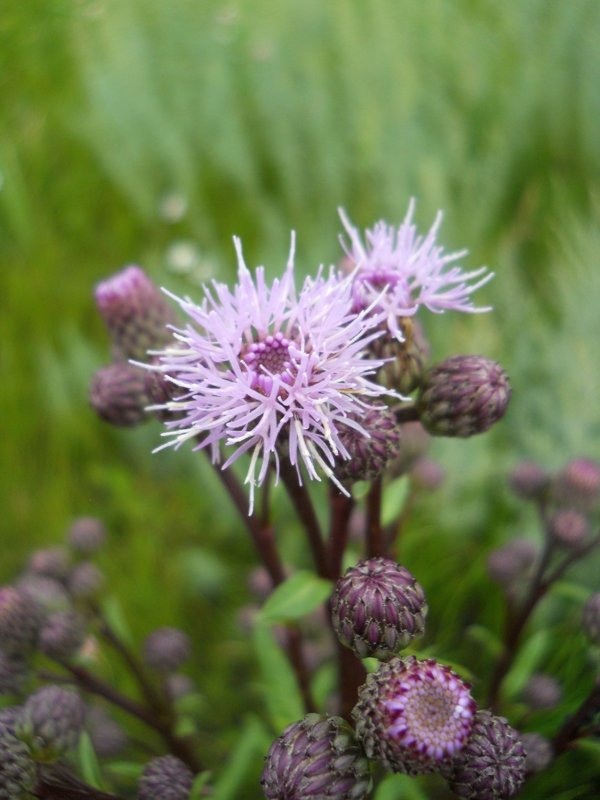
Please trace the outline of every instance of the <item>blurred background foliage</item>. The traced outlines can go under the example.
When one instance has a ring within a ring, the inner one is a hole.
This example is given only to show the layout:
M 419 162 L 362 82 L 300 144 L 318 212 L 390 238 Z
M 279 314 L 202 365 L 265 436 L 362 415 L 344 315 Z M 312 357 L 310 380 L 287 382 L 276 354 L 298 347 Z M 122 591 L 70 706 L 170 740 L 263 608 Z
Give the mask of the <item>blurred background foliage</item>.
M 234 276 L 232 234 L 241 235 L 249 264 L 264 263 L 271 275 L 282 269 L 292 228 L 298 232 L 300 271 L 339 259 L 337 206 L 345 206 L 354 222 L 364 227 L 381 218 L 397 224 L 414 195 L 421 228 L 428 228 L 439 207 L 446 212 L 440 239 L 448 249 L 470 248 L 465 267 L 487 264 L 497 275 L 477 299 L 496 308 L 491 315 L 426 318 L 435 358 L 478 351 L 501 361 L 513 379 L 513 401 L 506 421 L 480 440 L 436 442 L 433 452 L 448 474 L 434 504 L 420 503 L 404 537 L 403 557 L 427 589 L 431 611 L 430 638 L 438 654 L 480 667 L 479 646 L 458 634 L 467 622 L 499 623 L 500 599 L 487 586 L 484 567 L 487 552 L 528 524 L 504 488 L 506 471 L 524 456 L 556 468 L 574 454 L 599 458 L 600 235 L 598 231 L 600 155 L 600 5 L 594 0 L 499 2 L 495 0 L 263 0 L 28 0 L 7 0 L 0 15 L 0 271 L 1 401 L 5 429 L 0 447 L 2 530 L 1 579 L 10 580 L 32 546 L 57 542 L 73 516 L 92 513 L 106 520 L 112 535 L 104 565 L 138 639 L 158 624 L 181 624 L 196 637 L 195 671 L 208 702 L 202 714 L 210 762 L 223 763 L 235 736 L 233 723 L 259 704 L 245 635 L 231 619 L 248 597 L 244 576 L 254 554 L 202 456 L 188 453 L 149 455 L 159 436 L 158 423 L 133 432 L 114 431 L 95 419 L 87 406 L 87 386 L 93 371 L 108 360 L 108 344 L 90 294 L 94 283 L 128 263 L 140 263 L 163 285 L 198 297 L 200 281 Z M 580 674 L 568 656 L 573 644 L 564 637 L 551 649 L 558 674 L 575 685 Z M 576 608 L 560 597 L 562 632 L 575 625 Z M 545 787 L 540 797 L 581 797 Z M 230 683 L 249 689 L 230 697 Z M 592 586 L 593 570 L 580 579 Z

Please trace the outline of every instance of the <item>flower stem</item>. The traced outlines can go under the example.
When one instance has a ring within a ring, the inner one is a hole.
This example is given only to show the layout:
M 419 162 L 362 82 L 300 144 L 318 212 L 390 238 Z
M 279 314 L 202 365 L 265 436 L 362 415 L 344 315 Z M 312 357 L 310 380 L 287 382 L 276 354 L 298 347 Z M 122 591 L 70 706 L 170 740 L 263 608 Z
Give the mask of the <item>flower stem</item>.
M 581 730 L 589 721 L 592 716 L 600 710 L 600 678 L 586 697 L 582 702 L 576 712 L 563 723 L 554 736 L 551 741 L 555 754 L 558 755 L 568 749 L 569 745 L 579 737 Z
M 341 574 L 344 554 L 348 539 L 348 527 L 354 504 L 354 499 L 341 494 L 335 486 L 331 483 L 330 492 L 330 524 L 328 544 L 328 558 L 331 578 L 335 581 Z

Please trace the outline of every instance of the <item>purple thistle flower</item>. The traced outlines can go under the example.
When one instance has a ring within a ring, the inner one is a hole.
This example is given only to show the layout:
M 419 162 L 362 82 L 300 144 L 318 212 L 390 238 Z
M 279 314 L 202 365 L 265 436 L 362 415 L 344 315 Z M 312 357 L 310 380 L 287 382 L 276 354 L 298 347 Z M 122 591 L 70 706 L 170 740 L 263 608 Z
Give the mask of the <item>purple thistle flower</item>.
M 341 242 L 351 267 L 355 268 L 353 288 L 354 311 L 359 311 L 375 304 L 375 308 L 385 311 L 388 328 L 393 335 L 403 339 L 397 318 L 414 315 L 422 305 L 434 313 L 442 313 L 448 310 L 467 312 L 487 312 L 489 307 L 475 308 L 470 295 L 494 277 L 485 267 L 465 273 L 460 266 L 451 264 L 467 254 L 466 250 L 445 254 L 442 247 L 435 242 L 443 214 L 439 211 L 431 228 L 425 236 L 418 235 L 416 226 L 412 220 L 416 202 L 411 198 L 406 216 L 398 229 L 381 221 L 365 232 L 365 244 L 361 238 L 359 231 L 352 225 L 343 209 L 339 209 L 341 220 L 350 239 L 350 247 L 341 238 Z M 382 289 L 386 289 L 385 295 L 381 295 Z
M 310 478 L 320 480 L 318 468 L 336 482 L 333 472 L 336 457 L 346 459 L 351 457 L 339 434 L 344 426 L 369 436 L 358 420 L 367 406 L 365 399 L 392 393 L 375 383 L 370 377 L 384 362 L 365 357 L 366 346 L 382 333 L 376 329 L 383 317 L 369 308 L 356 314 L 352 311 L 351 278 L 343 279 L 333 272 L 306 279 L 297 294 L 294 283 L 294 260 L 295 239 L 292 234 L 291 252 L 283 276 L 267 286 L 263 266 L 252 275 L 244 262 L 240 240 L 234 237 L 239 266 L 238 283 L 232 290 L 218 281 L 205 290 L 205 297 L 200 305 L 173 296 L 193 323 L 182 329 L 174 329 L 174 344 L 158 354 L 159 362 L 147 368 L 160 370 L 181 390 L 179 395 L 158 407 L 176 415 L 166 421 L 168 444 L 177 447 L 190 439 L 197 439 L 196 449 L 210 448 L 213 463 L 219 462 L 221 444 L 235 447 L 223 465 L 224 470 L 244 453 L 252 455 L 245 483 L 250 484 L 250 508 L 252 512 L 254 486 L 261 485 L 273 460 L 278 476 L 280 456 L 288 458 L 302 481 L 300 467 L 303 463 Z

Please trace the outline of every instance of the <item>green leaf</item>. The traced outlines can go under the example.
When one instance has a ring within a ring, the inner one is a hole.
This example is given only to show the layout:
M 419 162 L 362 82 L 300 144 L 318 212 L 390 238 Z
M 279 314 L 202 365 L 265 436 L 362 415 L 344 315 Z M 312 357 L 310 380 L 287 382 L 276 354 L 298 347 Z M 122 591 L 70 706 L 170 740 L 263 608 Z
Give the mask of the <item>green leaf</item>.
M 465 634 L 476 643 L 482 646 L 484 650 L 488 653 L 495 659 L 499 657 L 503 649 L 503 645 L 499 637 L 483 625 L 474 624 L 465 629 Z
M 209 769 L 198 774 L 195 778 L 189 794 L 189 800 L 199 800 L 202 796 L 202 791 L 208 783 L 208 782 L 213 774 Z
M 332 584 L 308 571 L 298 571 L 280 585 L 268 598 L 260 612 L 259 617 L 262 621 L 271 623 L 296 620 L 312 611 L 328 598 L 332 590 Z
M 296 678 L 288 659 L 276 641 L 272 632 L 266 624 L 257 624 L 252 634 L 261 673 L 261 683 L 264 694 L 266 705 L 273 727 L 277 730 L 281 730 L 287 725 L 302 718 L 304 714 L 304 709 Z
M 239 738 L 234 746 L 229 759 L 222 773 L 215 783 L 211 796 L 212 800 L 236 800 L 243 795 L 243 788 L 247 781 L 250 772 L 257 769 L 257 765 L 261 765 L 272 738 L 261 721 L 254 717 L 249 717 L 245 721 Z
M 78 747 L 78 755 L 79 765 L 82 777 L 88 784 L 97 789 L 103 790 L 105 787 L 102 777 L 100 766 L 90 737 L 88 733 L 84 731 L 80 737 Z
M 133 782 L 137 782 L 143 770 L 144 764 L 139 762 L 119 761 L 108 763 L 107 768 L 111 774 L 129 780 Z
M 520 649 L 510 670 L 503 683 L 503 692 L 507 698 L 513 698 L 519 694 L 539 664 L 543 662 L 544 657 L 549 647 L 551 635 L 549 630 L 543 629 L 534 633 L 528 638 Z
M 383 498 L 381 514 L 381 525 L 386 526 L 393 522 L 400 514 L 404 506 L 410 486 L 410 481 L 408 477 L 404 475 L 394 480 L 385 487 Z
M 311 682 L 311 690 L 315 703 L 318 708 L 324 707 L 327 701 L 333 694 L 337 686 L 337 680 L 338 676 L 337 667 L 332 661 L 328 661 L 320 666 L 316 672 Z
M 584 603 L 590 595 L 590 590 L 583 585 L 565 581 L 559 581 L 554 583 L 551 589 L 552 594 L 577 603 Z
M 377 789 L 374 800 L 428 800 L 427 796 L 424 791 L 414 779 L 406 775 L 400 774 L 388 775 L 380 784 Z
M 115 596 L 111 595 L 104 599 L 102 606 L 102 611 L 103 615 L 111 629 L 115 632 L 122 641 L 131 646 L 134 644 L 132 635 L 120 602 Z

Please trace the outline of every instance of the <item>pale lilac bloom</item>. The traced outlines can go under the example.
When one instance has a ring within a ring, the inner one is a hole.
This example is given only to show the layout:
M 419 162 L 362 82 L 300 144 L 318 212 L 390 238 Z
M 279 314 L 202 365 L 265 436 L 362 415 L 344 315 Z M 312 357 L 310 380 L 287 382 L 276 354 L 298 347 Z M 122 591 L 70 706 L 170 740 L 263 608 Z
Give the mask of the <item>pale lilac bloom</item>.
M 466 250 L 445 254 L 443 248 L 435 242 L 442 219 L 442 211 L 438 213 L 432 226 L 425 236 L 418 235 L 416 226 L 412 221 L 415 203 L 411 198 L 406 216 L 398 229 L 381 221 L 365 232 L 364 243 L 358 230 L 350 222 L 344 210 L 339 208 L 340 217 L 350 241 L 350 247 L 339 237 L 350 267 L 355 271 L 353 290 L 354 310 L 359 311 L 371 306 L 384 288 L 386 292 L 375 304 L 375 309 L 385 311 L 387 325 L 392 335 L 402 339 L 397 317 L 413 316 L 422 305 L 436 314 L 451 310 L 466 312 L 487 312 L 491 307 L 475 308 L 471 295 L 494 276 L 484 267 L 466 273 L 455 262 L 467 254 Z
M 317 467 L 335 482 L 332 470 L 336 458 L 348 459 L 350 455 L 340 439 L 340 429 L 347 425 L 368 436 L 358 421 L 366 408 L 365 399 L 390 393 L 371 379 L 383 362 L 365 357 L 366 346 L 380 334 L 381 315 L 368 308 L 356 313 L 352 310 L 352 276 L 342 278 L 332 270 L 327 276 L 320 270 L 315 279 L 306 278 L 298 294 L 294 282 L 294 258 L 295 240 L 293 234 L 290 255 L 283 275 L 268 286 L 262 266 L 252 275 L 245 264 L 239 239 L 233 238 L 239 263 L 238 282 L 232 290 L 215 280 L 199 305 L 188 298 L 174 298 L 191 321 L 183 330 L 173 327 L 174 345 L 158 353 L 158 369 L 181 390 L 181 395 L 159 407 L 175 414 L 166 424 L 169 444 L 178 447 L 188 440 L 197 440 L 195 449 L 210 448 L 213 464 L 220 461 L 222 444 L 234 448 L 222 466 L 224 470 L 244 453 L 251 454 L 246 480 L 250 487 L 250 514 L 252 510 L 254 487 L 263 483 L 271 462 L 279 475 L 279 458 L 288 457 L 301 479 L 300 464 L 304 465 L 310 478 L 320 480 Z

